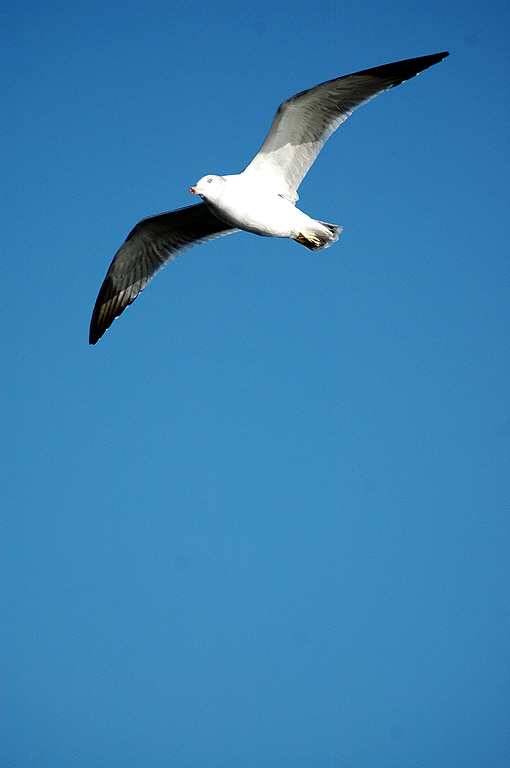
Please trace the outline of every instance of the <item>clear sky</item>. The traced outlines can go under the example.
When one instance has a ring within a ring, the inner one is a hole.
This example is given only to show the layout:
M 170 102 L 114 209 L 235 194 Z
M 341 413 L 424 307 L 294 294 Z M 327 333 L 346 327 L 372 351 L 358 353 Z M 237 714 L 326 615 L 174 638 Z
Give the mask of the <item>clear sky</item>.
M 510 761 L 509 412 L 509 8 L 506 2 L 223 2 L 18 2 L 3 3 L 2 377 L 4 450 L 2 487 L 2 768 L 252 768 L 506 767 Z M 338 244 L 317 255 L 292 242 L 240 234 L 191 250 L 166 268 L 93 348 L 87 338 L 91 311 L 112 256 L 139 218 L 197 202 L 187 191 L 205 173 L 237 173 L 253 158 L 282 99 L 324 80 L 380 64 L 450 49 L 450 58 L 358 110 L 331 138 L 300 189 L 300 206 L 313 217 L 344 225 Z

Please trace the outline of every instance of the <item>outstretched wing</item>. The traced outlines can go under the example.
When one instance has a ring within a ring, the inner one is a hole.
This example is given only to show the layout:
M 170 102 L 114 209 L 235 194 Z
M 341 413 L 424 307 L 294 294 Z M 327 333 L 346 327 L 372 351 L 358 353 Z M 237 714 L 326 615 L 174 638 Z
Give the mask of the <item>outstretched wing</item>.
M 294 202 L 298 198 L 297 189 L 328 138 L 352 113 L 355 109 L 379 94 L 409 79 L 448 56 L 448 51 L 436 54 L 397 62 L 362 71 L 331 80 L 293 96 L 282 103 L 278 109 L 268 134 L 259 152 L 242 174 L 248 175 L 263 175 L 265 185 Z
M 143 219 L 136 225 L 114 257 L 99 293 L 91 320 L 89 342 L 95 344 L 118 316 L 131 304 L 159 270 L 182 253 L 197 245 L 238 230 L 219 220 L 207 207 L 204 202 L 177 210 Z

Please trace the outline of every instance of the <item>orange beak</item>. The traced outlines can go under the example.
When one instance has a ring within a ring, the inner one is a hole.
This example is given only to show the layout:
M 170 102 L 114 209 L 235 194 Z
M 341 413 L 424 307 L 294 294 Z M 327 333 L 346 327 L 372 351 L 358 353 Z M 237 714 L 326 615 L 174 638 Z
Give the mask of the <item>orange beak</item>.
M 196 187 L 192 187 L 194 186 L 190 187 L 189 192 L 192 194 L 198 194 Z

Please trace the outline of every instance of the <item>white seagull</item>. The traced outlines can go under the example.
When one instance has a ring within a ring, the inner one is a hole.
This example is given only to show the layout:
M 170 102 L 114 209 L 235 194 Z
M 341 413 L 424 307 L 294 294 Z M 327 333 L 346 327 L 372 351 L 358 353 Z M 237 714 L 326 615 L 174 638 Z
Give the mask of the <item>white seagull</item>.
M 99 293 L 91 320 L 89 342 L 95 344 L 112 323 L 139 294 L 161 268 L 185 251 L 201 243 L 242 230 L 265 236 L 293 239 L 313 251 L 320 251 L 337 240 L 343 227 L 313 219 L 296 207 L 298 188 L 328 138 L 358 107 L 377 95 L 407 80 L 444 59 L 449 53 L 443 52 L 376 67 L 327 81 L 291 97 L 280 105 L 262 147 L 242 173 L 234 175 L 205 175 L 189 191 L 202 197 L 202 203 L 143 219 L 133 229 L 114 257 Z

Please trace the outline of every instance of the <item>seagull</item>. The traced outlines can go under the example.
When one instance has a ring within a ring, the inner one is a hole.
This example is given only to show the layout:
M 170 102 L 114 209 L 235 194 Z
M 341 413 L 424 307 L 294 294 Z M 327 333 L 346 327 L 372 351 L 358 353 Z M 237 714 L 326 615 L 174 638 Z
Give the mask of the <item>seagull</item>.
M 320 251 L 338 240 L 343 227 L 311 218 L 296 206 L 298 188 L 328 138 L 357 108 L 379 94 L 409 79 L 448 56 L 448 51 L 379 66 L 330 80 L 290 97 L 279 106 L 262 147 L 243 172 L 233 175 L 205 175 L 188 191 L 201 197 L 201 203 L 143 219 L 133 228 L 113 259 L 99 293 L 91 320 L 89 342 L 95 344 L 118 316 L 132 303 L 160 269 L 179 255 L 197 245 L 242 230 L 263 236 L 293 239 L 312 251 Z

